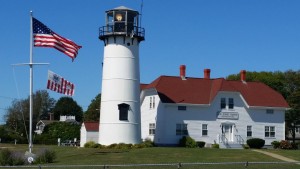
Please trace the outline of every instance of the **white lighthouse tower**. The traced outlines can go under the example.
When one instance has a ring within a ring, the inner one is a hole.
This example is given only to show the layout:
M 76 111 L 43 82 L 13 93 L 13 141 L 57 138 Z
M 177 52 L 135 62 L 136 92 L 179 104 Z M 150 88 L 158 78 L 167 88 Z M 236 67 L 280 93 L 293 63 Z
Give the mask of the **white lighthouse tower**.
M 141 142 L 140 98 L 140 83 L 139 60 L 139 43 L 144 40 L 144 29 L 139 26 L 139 12 L 134 10 L 121 6 L 114 9 L 106 11 L 106 25 L 100 28 L 99 39 L 104 42 L 104 51 L 102 83 L 101 105 L 101 109 L 99 129 L 99 144 L 108 145 L 115 143 L 127 143 L 136 144 Z

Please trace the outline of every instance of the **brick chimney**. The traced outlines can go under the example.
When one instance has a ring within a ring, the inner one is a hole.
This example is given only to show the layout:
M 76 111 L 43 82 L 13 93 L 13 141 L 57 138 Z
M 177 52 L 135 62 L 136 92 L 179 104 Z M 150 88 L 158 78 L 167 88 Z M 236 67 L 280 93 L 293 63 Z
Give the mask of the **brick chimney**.
M 184 65 L 180 65 L 180 76 L 182 80 L 186 80 L 186 66 Z
M 204 69 L 204 79 L 210 79 L 210 74 L 211 70 L 209 69 Z
M 245 82 L 246 80 L 246 70 L 241 70 L 240 73 L 240 77 L 241 81 Z

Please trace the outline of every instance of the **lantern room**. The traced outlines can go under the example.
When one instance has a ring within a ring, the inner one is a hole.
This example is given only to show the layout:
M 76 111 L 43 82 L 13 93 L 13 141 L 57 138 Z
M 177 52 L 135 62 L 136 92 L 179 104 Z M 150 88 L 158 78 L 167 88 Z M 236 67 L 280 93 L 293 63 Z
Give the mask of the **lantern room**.
M 140 41 L 143 41 L 145 32 L 144 28 L 139 27 L 139 12 L 128 8 L 123 6 L 121 6 L 114 9 L 106 11 L 106 25 L 104 26 L 99 28 L 99 38 L 100 40 L 104 40 L 111 36 L 127 36 L 133 38 L 137 38 L 139 42 Z

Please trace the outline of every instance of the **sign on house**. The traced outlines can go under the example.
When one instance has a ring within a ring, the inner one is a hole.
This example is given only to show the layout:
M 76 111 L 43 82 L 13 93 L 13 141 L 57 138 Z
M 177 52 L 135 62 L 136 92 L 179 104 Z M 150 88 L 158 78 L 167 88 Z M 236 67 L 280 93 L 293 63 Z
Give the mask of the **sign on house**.
M 219 114 L 217 116 L 218 119 L 225 119 L 238 120 L 239 116 L 238 112 L 219 112 Z

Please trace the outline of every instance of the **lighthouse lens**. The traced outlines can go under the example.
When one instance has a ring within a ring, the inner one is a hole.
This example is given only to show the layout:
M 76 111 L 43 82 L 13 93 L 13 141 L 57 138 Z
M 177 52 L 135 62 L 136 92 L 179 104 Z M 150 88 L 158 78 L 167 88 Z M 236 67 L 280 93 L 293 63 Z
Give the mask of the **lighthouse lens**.
M 118 21 L 122 21 L 122 15 L 120 14 L 116 14 L 116 20 Z

